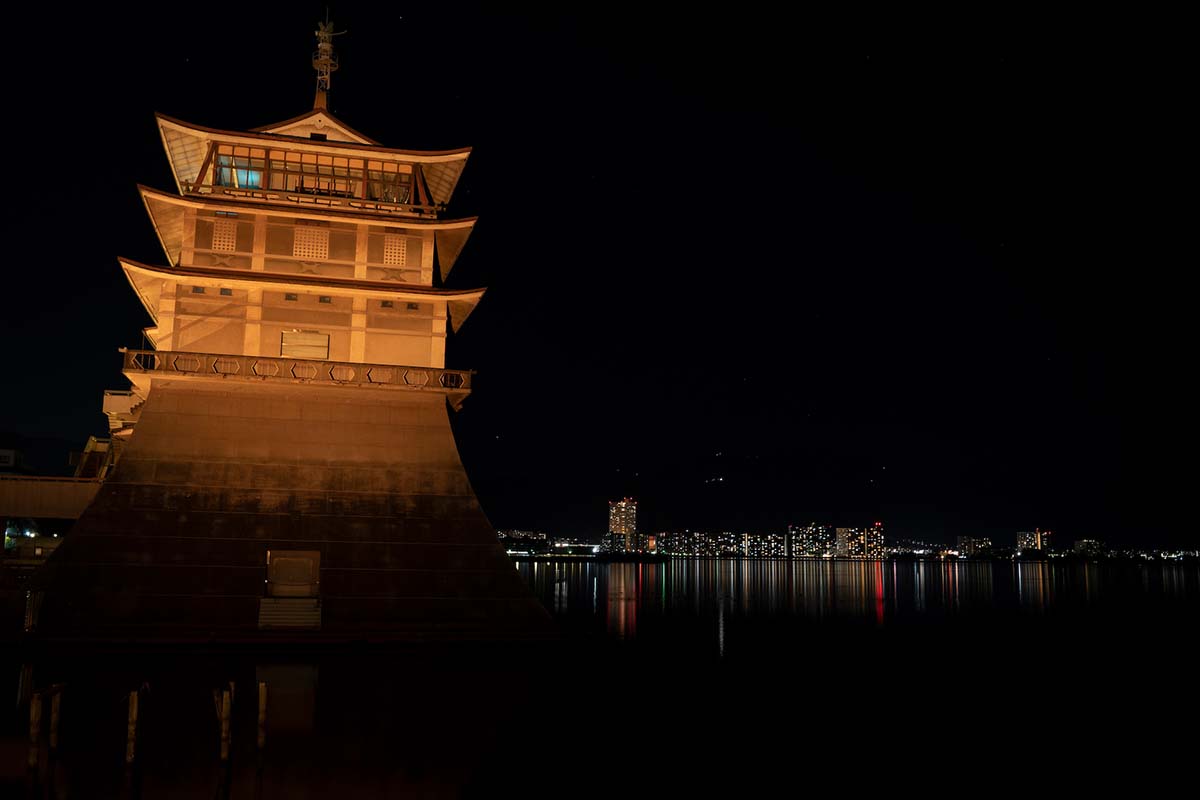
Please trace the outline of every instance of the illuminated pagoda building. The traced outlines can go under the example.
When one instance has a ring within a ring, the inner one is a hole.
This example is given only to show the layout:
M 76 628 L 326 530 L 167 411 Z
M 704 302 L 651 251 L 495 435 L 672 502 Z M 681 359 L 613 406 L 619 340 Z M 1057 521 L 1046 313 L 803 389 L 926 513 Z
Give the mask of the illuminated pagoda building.
M 49 639 L 114 636 L 148 639 L 314 637 L 494 636 L 541 631 L 550 619 L 521 580 L 474 496 L 450 429 L 447 405 L 457 409 L 470 392 L 472 372 L 444 368 L 447 325 L 459 329 L 484 290 L 435 288 L 435 266 L 444 282 L 471 232 L 475 219 L 442 219 L 470 151 L 416 152 L 385 147 L 336 120 L 326 109 L 330 75 L 335 68 L 332 25 L 321 24 L 313 63 L 319 78 L 312 112 L 247 132 L 217 130 L 158 115 L 157 123 L 179 193 L 139 189 L 168 261 L 163 266 L 120 259 L 121 268 L 155 324 L 145 331 L 153 350 L 125 350 L 123 372 L 133 386 L 105 396 L 117 461 L 93 502 L 46 566 L 30 597 L 26 625 Z

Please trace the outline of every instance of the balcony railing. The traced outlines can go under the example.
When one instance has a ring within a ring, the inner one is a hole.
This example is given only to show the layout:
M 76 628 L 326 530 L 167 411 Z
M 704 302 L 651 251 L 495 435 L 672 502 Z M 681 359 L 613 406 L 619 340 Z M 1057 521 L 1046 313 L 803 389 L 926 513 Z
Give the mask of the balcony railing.
M 470 392 L 473 371 L 411 366 L 356 363 L 222 354 L 122 349 L 124 360 L 123 371 L 127 373 L 147 373 L 183 376 L 346 386 L 373 386 L 448 393 L 454 395 L 465 395 Z
M 259 188 L 241 188 L 229 186 L 183 182 L 184 195 L 222 196 L 253 201 L 333 208 L 340 210 L 415 216 L 435 219 L 442 206 L 390 202 L 353 196 L 349 193 L 293 191 Z

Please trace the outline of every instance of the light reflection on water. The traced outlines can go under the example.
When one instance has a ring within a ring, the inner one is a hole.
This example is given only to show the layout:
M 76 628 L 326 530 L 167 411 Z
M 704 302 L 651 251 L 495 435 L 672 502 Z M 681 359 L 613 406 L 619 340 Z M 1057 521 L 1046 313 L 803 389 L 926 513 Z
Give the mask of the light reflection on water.
M 1179 719 L 1194 718 L 1192 639 L 1200 597 L 1200 565 L 682 559 L 652 563 L 528 560 L 517 567 L 565 630 L 587 634 L 524 647 L 508 643 L 441 648 L 344 646 L 318 651 L 121 652 L 0 658 L 0 685 L 9 697 L 0 714 L 0 797 L 308 798 L 616 796 L 695 775 L 709 795 L 710 765 L 731 765 L 739 777 L 752 770 L 783 785 L 798 779 L 796 753 L 828 774 L 853 775 L 856 788 L 894 792 L 896 775 L 934 767 L 957 794 L 981 773 L 998 780 L 997 764 L 1023 755 L 1031 730 L 1069 698 L 1071 713 L 1055 717 L 1056 751 L 1038 768 L 1070 770 L 1069 785 L 1078 786 L 1080 764 L 1117 763 L 1187 764 L 1192 740 L 1177 735 Z M 51 759 L 46 730 L 39 735 L 37 769 L 27 770 L 33 694 L 64 686 L 60 754 Z M 236 685 L 231 715 L 232 756 L 222 763 L 212 689 Z M 669 722 L 649 740 L 653 758 L 609 758 L 650 715 Z M 136 763 L 125 766 L 129 693 L 141 692 Z M 895 733 L 863 744 L 863 720 L 894 720 Z M 267 690 L 264 745 L 258 745 L 260 681 Z M 1013 796 L 1027 789 L 1028 771 L 1016 770 Z M 1023 678 L 1035 664 L 1037 692 Z M 780 722 L 801 721 L 781 736 Z
M 689 618 L 714 618 L 722 631 L 726 618 L 792 617 L 810 621 L 843 620 L 885 625 L 896 621 L 959 618 L 1002 611 L 1039 615 L 1059 609 L 1086 609 L 1103 603 L 1111 593 L 1124 602 L 1135 596 L 1192 599 L 1200 592 L 1200 570 L 1194 565 L 1025 562 L 677 559 L 648 563 L 534 560 L 518 562 L 517 568 L 555 618 L 570 629 L 595 632 L 602 630 L 619 639 L 637 638 L 640 626 Z

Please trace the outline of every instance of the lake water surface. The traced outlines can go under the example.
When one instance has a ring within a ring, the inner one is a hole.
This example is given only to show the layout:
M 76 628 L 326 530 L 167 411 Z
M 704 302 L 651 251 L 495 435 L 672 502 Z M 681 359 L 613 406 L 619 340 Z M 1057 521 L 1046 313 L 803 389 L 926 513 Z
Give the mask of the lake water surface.
M 653 563 L 527 560 L 516 565 L 562 629 L 562 639 L 545 643 L 407 647 L 360 646 L 309 652 L 20 651 L 0 660 L 7 698 L 0 737 L 0 788 L 13 797 L 144 798 L 606 797 L 654 794 L 751 797 L 836 792 L 912 792 L 920 795 L 1174 793 L 1190 785 L 1197 703 L 1196 641 L 1200 570 L 1196 564 L 680 560 Z M 62 686 L 58 752 L 51 758 L 43 725 L 37 773 L 26 772 L 30 696 Z M 234 684 L 228 762 L 219 760 L 220 727 L 211 693 Z M 125 768 L 129 691 L 140 690 L 135 767 Z M 269 686 L 264 748 L 257 747 L 257 684 Z
M 556 619 L 571 631 L 605 632 L 618 639 L 637 638 L 639 625 L 660 628 L 686 618 L 778 619 L 859 621 L 882 625 L 900 622 L 962 621 L 1001 614 L 1028 615 L 1142 610 L 1145 605 L 1188 603 L 1200 596 L 1196 564 L 1103 562 L 1082 563 L 983 561 L 914 561 L 677 559 L 654 563 L 607 563 L 582 560 L 574 561 L 520 561 L 518 569 Z

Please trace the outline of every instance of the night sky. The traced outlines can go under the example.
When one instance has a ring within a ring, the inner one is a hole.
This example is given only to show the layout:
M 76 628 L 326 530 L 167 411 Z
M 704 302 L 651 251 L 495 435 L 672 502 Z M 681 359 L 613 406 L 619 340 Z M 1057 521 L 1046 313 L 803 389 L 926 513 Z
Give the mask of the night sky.
M 481 217 L 448 286 L 490 288 L 479 308 L 448 345 L 448 366 L 478 370 L 475 392 L 453 419 L 459 450 L 493 525 L 597 537 L 606 529 L 607 499 L 636 496 L 642 530 L 686 528 L 775 531 L 792 522 L 887 523 L 889 534 L 947 541 L 957 534 L 988 534 L 1009 545 L 1016 530 L 1051 527 L 1065 537 L 1166 545 L 1194 540 L 1175 514 L 1189 482 L 1179 471 L 1191 334 L 1185 276 L 1196 259 L 1165 245 L 1177 220 L 1184 82 L 1165 62 L 1171 47 L 1118 20 L 872 17 L 863 9 L 827 16 L 755 3 L 653 10 L 619 1 L 545 13 L 525 3 L 492 6 L 333 4 L 339 58 L 329 109 L 346 123 L 389 146 L 416 149 L 474 148 L 448 215 Z M 199 16 L 183 8 L 94 7 L 61 20 L 50 3 L 18 13 L 6 89 L 6 168 L 20 206 L 9 211 L 3 300 L 8 376 L 0 405 L 0 432 L 59 439 L 72 448 L 105 431 L 101 391 L 125 386 L 117 347 L 140 347 L 149 320 L 118 268 L 117 256 L 166 263 L 134 184 L 175 190 L 152 116 L 155 111 L 211 127 L 245 130 L 304 113 L 313 103 L 312 32 L 325 4 L 237 4 Z

